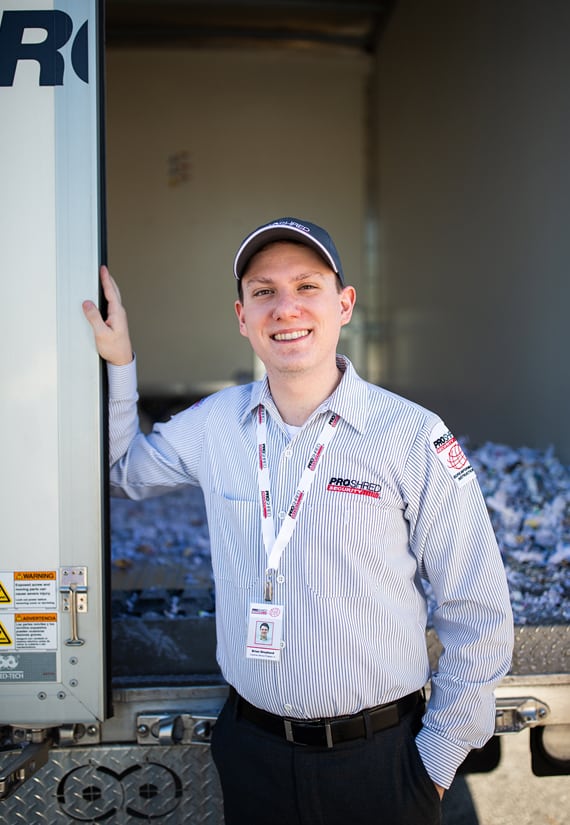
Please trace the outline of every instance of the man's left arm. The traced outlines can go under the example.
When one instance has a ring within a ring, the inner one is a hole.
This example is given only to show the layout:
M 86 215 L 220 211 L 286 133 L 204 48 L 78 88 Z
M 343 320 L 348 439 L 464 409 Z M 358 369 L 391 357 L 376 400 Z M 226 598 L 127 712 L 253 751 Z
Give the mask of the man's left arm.
M 495 725 L 494 688 L 510 668 L 513 642 L 513 623 L 505 571 L 482 493 L 473 472 L 459 476 L 448 470 L 433 449 L 433 439 L 426 444 L 423 486 L 411 535 L 412 545 L 422 571 L 430 581 L 436 601 L 433 623 L 443 647 L 436 672 L 432 673 L 430 698 L 416 742 L 426 769 L 437 786 L 448 789 L 457 770 L 471 749 L 482 747 L 493 734 Z

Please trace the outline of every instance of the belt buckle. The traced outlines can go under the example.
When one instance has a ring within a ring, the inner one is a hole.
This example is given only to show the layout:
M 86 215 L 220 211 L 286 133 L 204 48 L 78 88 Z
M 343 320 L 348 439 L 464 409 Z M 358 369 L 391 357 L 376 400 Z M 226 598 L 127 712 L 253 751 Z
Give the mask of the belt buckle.
M 294 744 L 304 744 L 295 741 L 292 724 L 294 720 L 286 718 L 283 720 L 286 740 Z M 323 724 L 325 730 L 326 744 L 327 748 L 332 748 L 334 744 L 332 734 L 332 730 L 330 721 L 325 721 Z

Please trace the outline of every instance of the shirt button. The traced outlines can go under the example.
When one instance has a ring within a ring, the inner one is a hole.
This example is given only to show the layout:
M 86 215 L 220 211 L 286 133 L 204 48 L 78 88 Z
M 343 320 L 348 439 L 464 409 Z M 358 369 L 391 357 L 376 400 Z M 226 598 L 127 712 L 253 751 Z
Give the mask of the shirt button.
M 293 454 L 291 449 L 286 449 L 284 453 L 284 457 L 288 459 L 292 457 Z
M 284 511 L 280 511 L 278 514 L 279 519 L 284 520 L 286 516 L 286 512 Z
M 293 706 L 290 704 L 288 703 L 284 705 L 284 711 L 289 714 L 290 713 L 293 711 Z
M 285 582 L 285 578 L 282 574 L 278 575 L 276 580 L 279 584 L 283 584 Z

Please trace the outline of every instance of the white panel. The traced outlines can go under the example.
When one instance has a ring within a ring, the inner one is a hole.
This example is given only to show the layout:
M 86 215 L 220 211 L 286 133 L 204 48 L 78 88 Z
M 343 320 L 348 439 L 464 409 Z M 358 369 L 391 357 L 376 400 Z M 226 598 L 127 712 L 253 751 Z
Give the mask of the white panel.
M 52 469 L 57 466 L 57 403 L 55 273 L 55 218 L 53 206 L 55 181 L 54 158 L 54 88 L 38 86 L 39 64 L 27 60 L 18 64 L 13 87 L 0 87 L 0 107 L 2 126 L 0 133 L 0 179 L 3 185 L 0 200 L 0 270 L 2 278 L 4 341 L 9 344 L 0 363 L 0 384 L 2 390 L 1 425 L 4 438 L 2 484 L 7 488 L 0 497 L 3 556 L 1 567 L 5 566 L 7 553 L 21 558 L 28 550 L 35 555 L 39 550 L 24 527 L 33 519 L 43 540 L 41 549 L 52 555 L 57 548 L 58 482 Z M 9 3 L 10 10 L 28 5 Z M 42 9 L 53 4 L 43 3 Z
M 0 122 L 0 273 L 4 303 L 5 356 L 0 361 L 0 426 L 4 435 L 0 510 L 0 723 L 34 725 L 88 722 L 105 716 L 103 588 L 102 418 L 100 366 L 81 308 L 82 298 L 97 298 L 99 247 L 99 129 L 97 37 L 97 2 L 77 0 L 70 2 L 0 3 Z M 73 636 L 68 604 L 61 592 L 65 570 L 87 570 L 86 612 L 78 614 L 77 635 L 84 644 L 68 645 Z M 44 42 L 44 46 L 31 52 L 25 47 Z M 17 65 L 12 79 L 10 65 Z

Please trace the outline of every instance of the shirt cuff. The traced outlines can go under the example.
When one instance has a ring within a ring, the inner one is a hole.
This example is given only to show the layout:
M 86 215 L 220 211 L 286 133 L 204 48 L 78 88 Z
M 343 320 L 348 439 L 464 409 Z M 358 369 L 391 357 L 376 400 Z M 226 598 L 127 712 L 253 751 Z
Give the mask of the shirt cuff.
M 458 769 L 469 753 L 470 748 L 457 745 L 425 727 L 420 730 L 416 738 L 416 744 L 425 767 L 432 781 L 446 789 L 450 787 Z
M 129 364 L 118 366 L 107 363 L 107 369 L 109 392 L 109 400 L 115 401 L 130 399 L 137 396 L 137 385 L 136 358 L 133 354 L 133 359 Z

